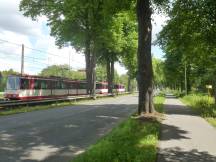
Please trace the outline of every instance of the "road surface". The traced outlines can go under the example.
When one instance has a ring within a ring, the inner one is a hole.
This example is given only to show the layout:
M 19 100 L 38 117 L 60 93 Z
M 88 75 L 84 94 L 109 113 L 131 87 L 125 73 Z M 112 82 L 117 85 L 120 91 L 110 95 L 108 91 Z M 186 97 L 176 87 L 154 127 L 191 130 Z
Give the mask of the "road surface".
M 120 122 L 131 114 L 136 111 L 137 105 L 137 96 L 132 95 L 130 96 L 124 96 L 113 98 L 109 98 L 85 102 L 81 105 L 45 110 L 31 112 L 0 117 L 0 162 L 37 162 L 41 161 L 50 162 L 66 162 L 71 160 L 75 156 L 81 153 L 90 145 L 94 143 L 102 136 L 108 132 Z

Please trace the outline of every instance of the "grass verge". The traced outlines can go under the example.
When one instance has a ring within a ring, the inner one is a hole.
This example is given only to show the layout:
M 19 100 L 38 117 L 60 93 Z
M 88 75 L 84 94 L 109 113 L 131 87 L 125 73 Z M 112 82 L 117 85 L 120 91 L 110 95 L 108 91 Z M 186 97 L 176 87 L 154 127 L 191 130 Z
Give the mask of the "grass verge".
M 181 101 L 190 107 L 197 112 L 204 118 L 212 125 L 216 127 L 216 105 L 214 103 L 214 99 L 205 95 L 198 95 L 190 94 L 192 95 L 183 96 L 185 97 L 181 98 Z
M 135 119 L 137 118 L 130 118 L 123 122 L 115 128 L 107 135 L 101 139 L 95 144 L 91 146 L 86 152 L 77 156 L 72 162 L 155 162 L 156 158 L 157 150 L 157 146 L 159 133 L 160 125 L 159 121 L 155 119 L 153 120 L 142 120 L 141 118 Z M 155 106 L 157 110 L 163 112 L 162 105 L 164 101 L 164 97 L 155 97 Z
M 160 113 L 164 113 L 163 104 L 165 100 L 165 97 L 161 96 L 158 96 L 154 98 L 154 103 L 156 111 Z
M 0 99 L 3 99 L 3 92 L 0 92 Z
M 42 110 L 50 109 L 59 107 L 70 106 L 77 104 L 77 102 L 61 102 L 63 103 L 55 103 L 47 105 L 30 106 L 26 106 L 22 107 L 11 108 L 5 109 L 0 111 L 0 116 L 10 115 L 15 114 L 29 112 L 33 111 Z M 82 102 L 81 101 L 79 102 L 78 100 L 78 103 Z

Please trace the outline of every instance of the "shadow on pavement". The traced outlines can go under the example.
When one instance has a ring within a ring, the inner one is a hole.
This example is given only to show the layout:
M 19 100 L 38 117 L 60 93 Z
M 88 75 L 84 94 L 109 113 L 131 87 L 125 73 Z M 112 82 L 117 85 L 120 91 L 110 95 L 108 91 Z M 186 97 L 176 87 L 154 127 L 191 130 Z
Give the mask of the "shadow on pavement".
M 161 124 L 161 130 L 162 130 L 161 132 L 160 141 L 176 140 L 185 139 L 190 139 L 186 136 L 185 136 L 188 132 L 184 130 L 182 130 L 177 127 L 170 125 L 165 124 Z
M 37 162 L 41 161 L 50 162 L 66 162 L 71 160 L 73 156 L 75 156 L 83 152 L 86 148 L 88 146 L 96 142 L 101 137 L 107 133 L 120 122 L 136 111 L 138 105 L 134 104 L 98 104 L 96 105 L 82 105 L 53 109 L 32 112 L 30 113 L 18 114 L 11 116 L 7 116 L 0 118 L 0 162 Z M 41 117 L 45 113 L 47 113 L 55 117 L 44 116 L 46 117 Z M 3 126 L 6 122 L 10 126 Z M 30 119 L 33 119 L 33 122 L 29 122 Z
M 175 104 L 169 105 L 171 104 L 164 104 L 165 109 L 165 113 L 169 115 L 173 114 L 180 115 L 186 115 L 199 116 L 198 113 L 189 108 L 184 105 Z
M 160 153 L 158 155 L 158 161 L 156 162 L 216 162 L 216 156 L 211 155 L 207 152 L 201 152 L 195 149 L 193 150 L 188 151 L 184 151 L 177 147 L 173 147 L 175 148 L 163 149 L 165 150 L 160 150 Z

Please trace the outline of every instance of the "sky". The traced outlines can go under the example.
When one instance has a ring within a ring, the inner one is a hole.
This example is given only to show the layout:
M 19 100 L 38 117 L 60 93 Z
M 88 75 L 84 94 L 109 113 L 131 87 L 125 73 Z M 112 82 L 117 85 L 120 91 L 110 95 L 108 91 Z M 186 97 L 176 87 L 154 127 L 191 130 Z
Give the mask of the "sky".
M 49 35 L 50 33 L 50 29 L 47 25 L 46 17 L 39 17 L 37 21 L 33 21 L 29 18 L 23 16 L 19 10 L 19 6 L 20 0 L 0 0 L 0 71 L 12 69 L 19 72 L 21 71 L 21 53 L 22 49 L 21 44 L 24 44 L 24 74 L 37 74 L 44 68 L 51 65 L 55 65 L 66 64 L 70 65 L 71 69 L 77 70 L 85 68 L 85 61 L 83 53 L 79 53 L 72 47 L 66 47 L 59 49 L 55 44 L 55 39 Z M 156 38 L 156 34 L 161 30 L 167 19 L 164 15 L 153 14 L 153 42 Z M 152 52 L 155 58 L 162 58 L 163 54 L 161 50 L 158 46 L 152 46 Z M 127 71 L 123 66 L 118 63 L 115 64 L 116 69 L 119 74 L 125 74 Z

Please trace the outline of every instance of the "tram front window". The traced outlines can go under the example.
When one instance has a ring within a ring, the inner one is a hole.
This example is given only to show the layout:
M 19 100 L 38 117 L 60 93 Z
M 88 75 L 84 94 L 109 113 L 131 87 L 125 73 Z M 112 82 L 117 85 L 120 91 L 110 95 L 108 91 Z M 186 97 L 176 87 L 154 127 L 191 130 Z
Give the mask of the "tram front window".
M 9 90 L 15 90 L 19 89 L 20 82 L 20 78 L 16 76 L 9 76 L 7 80 L 7 84 L 6 89 Z

